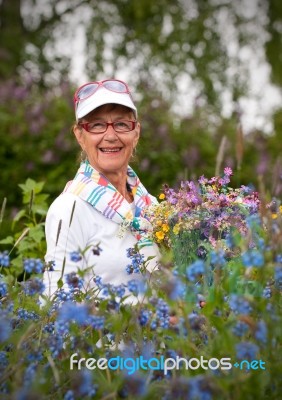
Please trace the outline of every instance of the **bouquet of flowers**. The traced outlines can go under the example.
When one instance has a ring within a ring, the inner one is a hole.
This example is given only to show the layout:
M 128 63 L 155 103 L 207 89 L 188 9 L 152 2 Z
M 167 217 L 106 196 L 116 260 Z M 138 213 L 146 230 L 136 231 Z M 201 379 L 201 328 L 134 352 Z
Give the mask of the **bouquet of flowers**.
M 241 235 L 246 235 L 248 231 L 248 218 L 258 212 L 259 204 L 258 193 L 245 186 L 234 189 L 228 186 L 233 171 L 227 166 L 222 177 L 217 176 L 210 179 L 201 176 L 196 183 L 189 181 L 182 182 L 179 190 L 175 190 L 165 185 L 163 193 L 159 197 L 162 201 L 158 204 L 150 207 L 147 215 L 153 226 L 152 239 L 158 243 L 172 249 L 176 265 L 180 267 L 185 263 L 185 267 L 196 258 L 204 258 L 210 248 L 226 248 L 226 240 L 231 232 L 235 230 Z

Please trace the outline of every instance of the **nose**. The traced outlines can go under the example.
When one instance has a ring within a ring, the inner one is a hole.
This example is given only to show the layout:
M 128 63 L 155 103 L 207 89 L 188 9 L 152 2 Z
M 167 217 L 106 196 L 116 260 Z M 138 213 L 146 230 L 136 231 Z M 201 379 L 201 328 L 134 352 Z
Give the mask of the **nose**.
M 104 135 L 104 139 L 110 141 L 114 141 L 118 139 L 117 134 L 114 129 L 112 123 L 108 123 L 107 130 L 106 130 Z

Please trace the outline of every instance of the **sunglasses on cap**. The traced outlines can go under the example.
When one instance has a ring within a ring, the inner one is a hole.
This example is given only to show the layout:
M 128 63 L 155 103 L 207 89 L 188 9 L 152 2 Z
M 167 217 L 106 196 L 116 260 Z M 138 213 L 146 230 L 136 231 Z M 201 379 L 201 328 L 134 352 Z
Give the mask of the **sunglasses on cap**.
M 117 93 L 123 93 L 127 94 L 132 98 L 131 94 L 128 87 L 126 83 L 122 81 L 114 79 L 109 79 L 107 80 L 91 82 L 85 84 L 77 89 L 74 95 L 74 100 L 75 106 L 77 106 L 79 102 L 85 100 L 91 96 L 101 87 L 103 87 L 108 90 Z

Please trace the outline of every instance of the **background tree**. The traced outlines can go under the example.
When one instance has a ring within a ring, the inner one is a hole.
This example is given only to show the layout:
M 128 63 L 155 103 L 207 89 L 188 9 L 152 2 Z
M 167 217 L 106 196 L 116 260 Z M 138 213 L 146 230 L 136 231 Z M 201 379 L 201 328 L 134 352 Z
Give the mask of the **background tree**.
M 276 110 L 273 121 L 274 130 L 270 136 L 258 130 L 246 134 L 241 127 L 244 99 L 250 94 L 251 82 L 250 60 L 256 56 L 262 63 L 266 57 L 271 67 L 273 83 L 281 86 L 281 7 L 278 1 L 257 0 L 252 2 L 224 0 L 161 0 L 156 4 L 148 0 L 109 0 L 105 1 L 89 0 L 49 0 L 45 2 L 38 0 L 2 0 L 0 4 L 0 52 L 2 61 L 0 67 L 0 119 L 2 136 L 0 154 L 1 181 L 0 198 L 7 197 L 10 207 L 18 204 L 16 186 L 30 176 L 37 180 L 44 180 L 51 200 L 61 191 L 66 180 L 71 179 L 77 166 L 74 162 L 78 148 L 70 132 L 73 119 L 72 94 L 77 82 L 71 81 L 71 71 L 79 56 L 85 64 L 84 72 L 91 79 L 99 79 L 108 76 L 125 77 L 135 91 L 142 123 L 142 134 L 135 169 L 142 174 L 143 181 L 153 193 L 157 194 L 164 182 L 175 184 L 184 178 L 192 178 L 203 173 L 210 175 L 227 164 L 238 170 L 237 183 L 258 183 L 257 175 L 265 180 L 268 189 L 272 190 L 271 179 L 277 182 L 276 195 L 280 193 L 281 160 L 279 146 L 281 131 L 281 110 Z M 86 40 L 81 42 L 82 50 L 75 47 L 78 34 Z

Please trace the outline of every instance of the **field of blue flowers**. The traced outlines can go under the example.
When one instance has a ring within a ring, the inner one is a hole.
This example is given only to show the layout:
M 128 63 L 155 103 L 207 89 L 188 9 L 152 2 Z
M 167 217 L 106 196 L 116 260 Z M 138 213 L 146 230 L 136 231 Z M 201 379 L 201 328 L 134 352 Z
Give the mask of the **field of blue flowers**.
M 27 180 L 21 187 L 23 194 L 23 207 L 15 217 L 8 236 L 1 237 L 0 270 L 0 399 L 32 400 L 37 399 L 91 399 L 116 400 L 120 399 L 201 400 L 222 399 L 235 400 L 279 400 L 282 392 L 282 354 L 281 350 L 282 328 L 281 298 L 282 288 L 282 206 L 278 199 L 268 200 L 244 188 L 228 189 L 230 171 L 226 170 L 224 177 L 208 180 L 201 177 L 202 191 L 189 181 L 178 192 L 167 187 L 160 197 L 162 201 L 152 220 L 154 239 L 159 243 L 162 257 L 159 269 L 148 276 L 146 272 L 146 263 L 137 248 L 129 249 L 127 272 L 133 276 L 127 286 L 104 285 L 99 276 L 94 277 L 97 289 L 84 291 L 83 271 L 75 271 L 66 277 L 67 285 L 59 285 L 55 298 L 51 301 L 45 297 L 42 276 L 44 268 L 53 268 L 43 262 L 45 250 L 44 221 L 47 210 L 47 195 L 43 193 L 43 183 Z M 126 302 L 126 290 L 136 297 L 135 305 Z M 84 255 L 74 251 L 67 259 L 77 260 Z M 5 200 L 0 217 L 1 224 L 5 217 Z M 135 280 L 136 274 L 142 274 L 143 282 Z M 96 247 L 96 254 L 104 250 Z

